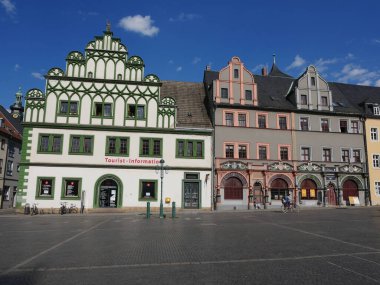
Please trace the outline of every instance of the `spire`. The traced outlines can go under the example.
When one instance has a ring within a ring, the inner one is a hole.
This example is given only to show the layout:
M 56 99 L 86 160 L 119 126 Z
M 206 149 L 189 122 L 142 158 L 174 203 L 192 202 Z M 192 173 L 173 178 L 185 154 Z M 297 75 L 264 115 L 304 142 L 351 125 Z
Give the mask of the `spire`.
M 15 95 L 16 99 L 14 103 L 10 106 L 12 116 L 16 119 L 19 119 L 21 122 L 23 117 L 24 108 L 22 105 L 22 97 L 21 87 L 19 87 L 19 88 Z
M 277 77 L 282 77 L 291 78 L 293 77 L 287 74 L 286 74 L 279 69 L 276 64 L 276 55 L 277 54 L 273 53 L 273 62 L 272 67 L 268 75 L 268 76 Z
M 111 32 L 111 25 L 109 20 L 107 20 L 106 27 L 106 32 Z
M 277 54 L 273 53 L 273 65 L 277 64 L 276 63 L 276 55 Z

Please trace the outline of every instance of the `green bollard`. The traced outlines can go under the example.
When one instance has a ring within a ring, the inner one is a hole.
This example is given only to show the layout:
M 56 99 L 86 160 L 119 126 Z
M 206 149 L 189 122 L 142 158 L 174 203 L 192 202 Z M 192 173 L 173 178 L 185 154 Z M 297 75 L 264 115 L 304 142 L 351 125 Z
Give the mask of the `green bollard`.
M 172 218 L 175 218 L 176 216 L 176 211 L 175 202 L 172 202 Z
M 150 209 L 150 202 L 147 202 L 147 206 L 146 217 L 148 219 L 150 219 L 151 214 Z

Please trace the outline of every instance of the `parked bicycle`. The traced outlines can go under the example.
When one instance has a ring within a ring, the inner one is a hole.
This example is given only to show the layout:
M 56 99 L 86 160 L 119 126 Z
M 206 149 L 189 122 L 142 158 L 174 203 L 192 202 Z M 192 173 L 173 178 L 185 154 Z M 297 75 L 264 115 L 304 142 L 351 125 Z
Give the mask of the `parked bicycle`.
M 36 215 L 39 213 L 37 205 L 37 203 L 34 203 L 31 208 L 30 211 L 31 216 Z
M 62 202 L 61 205 L 59 212 L 61 215 L 69 213 L 78 213 L 78 209 L 75 204 L 71 204 L 69 208 L 67 205 L 67 202 Z
M 283 203 L 281 207 L 281 211 L 284 213 L 291 212 L 296 212 L 298 213 L 300 209 L 300 205 L 298 205 L 295 203 L 291 203 L 289 204 Z

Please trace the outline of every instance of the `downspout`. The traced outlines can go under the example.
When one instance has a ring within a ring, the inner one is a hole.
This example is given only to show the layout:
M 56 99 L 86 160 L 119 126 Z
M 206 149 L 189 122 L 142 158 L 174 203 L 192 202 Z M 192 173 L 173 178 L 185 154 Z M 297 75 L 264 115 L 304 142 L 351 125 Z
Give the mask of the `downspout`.
M 368 169 L 369 169 L 368 165 L 368 161 L 367 142 L 366 123 L 366 117 L 364 113 L 361 118 L 360 116 L 360 120 L 363 124 L 363 131 L 364 137 L 363 135 L 364 145 L 364 151 L 365 161 L 363 169 L 363 174 L 365 186 L 365 205 L 368 206 L 372 205 L 371 196 L 369 192 L 370 186 L 368 184 L 370 180 L 370 177 Z

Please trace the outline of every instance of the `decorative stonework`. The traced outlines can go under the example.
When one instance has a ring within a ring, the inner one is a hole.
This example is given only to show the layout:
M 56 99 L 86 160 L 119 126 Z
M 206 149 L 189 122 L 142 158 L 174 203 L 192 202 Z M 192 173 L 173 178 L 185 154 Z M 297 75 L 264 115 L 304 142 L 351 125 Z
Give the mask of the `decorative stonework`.
M 248 168 L 247 164 L 243 163 L 238 161 L 239 162 L 232 161 L 234 162 L 226 162 L 222 164 L 221 163 L 221 168 L 224 169 L 243 170 L 244 170 Z
M 361 173 L 363 170 L 364 169 L 355 165 L 346 165 L 341 167 L 338 169 L 342 172 L 359 173 Z
M 307 163 L 306 163 L 299 166 L 298 169 L 300 171 L 321 171 L 322 167 L 319 165 L 315 164 L 311 162 Z
M 282 162 L 279 162 L 275 163 L 268 165 L 268 170 L 277 171 L 289 171 L 293 170 L 293 166 L 287 163 Z

